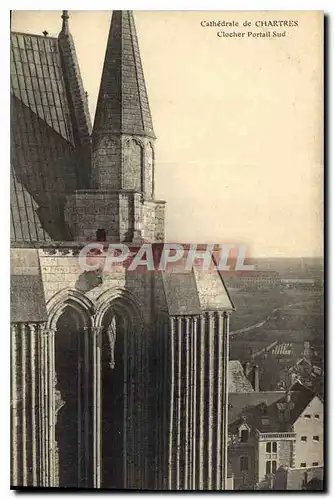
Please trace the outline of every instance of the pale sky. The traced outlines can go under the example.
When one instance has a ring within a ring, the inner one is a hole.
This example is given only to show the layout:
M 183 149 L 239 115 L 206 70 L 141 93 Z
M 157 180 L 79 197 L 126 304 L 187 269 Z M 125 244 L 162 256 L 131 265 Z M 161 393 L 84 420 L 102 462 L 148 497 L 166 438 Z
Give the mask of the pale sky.
M 167 200 L 166 223 L 166 241 L 206 243 L 242 243 L 248 245 L 253 256 L 262 257 L 322 256 L 323 208 L 322 204 L 323 180 L 323 21 L 321 12 L 243 12 L 137 11 L 135 18 L 151 111 L 156 135 L 156 198 Z M 93 122 L 111 16 L 111 11 L 70 11 L 70 29 L 73 35 L 85 88 L 88 93 Z M 201 20 L 254 21 L 260 19 L 298 20 L 299 27 L 286 28 L 286 38 L 248 38 L 247 31 L 265 32 L 276 28 L 229 28 L 201 27 Z M 12 30 L 41 34 L 45 28 L 51 37 L 58 35 L 61 27 L 61 11 L 15 11 L 12 20 Z M 217 31 L 245 31 L 245 38 L 218 38 Z

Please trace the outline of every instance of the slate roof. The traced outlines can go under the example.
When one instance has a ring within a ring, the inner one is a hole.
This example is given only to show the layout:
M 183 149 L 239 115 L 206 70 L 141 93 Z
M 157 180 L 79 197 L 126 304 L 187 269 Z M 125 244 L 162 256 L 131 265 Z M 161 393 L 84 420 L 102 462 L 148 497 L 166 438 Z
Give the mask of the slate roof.
M 12 230 L 11 239 L 15 241 L 47 241 L 51 239 L 68 241 L 72 239 L 64 223 L 63 208 L 66 194 L 74 191 L 76 187 L 76 156 L 74 147 L 19 99 L 12 94 L 11 101 L 11 168 L 12 172 L 11 197 L 11 222 Z M 44 227 L 44 231 L 40 231 L 40 226 Z
M 190 272 L 186 273 L 162 273 L 162 277 L 168 313 L 171 315 L 178 315 L 191 314 L 198 315 L 202 313 L 201 305 L 199 301 L 194 273 Z
M 143 135 L 154 138 L 155 137 L 149 105 L 136 32 L 132 11 L 113 11 L 104 64 L 93 130 L 93 135 L 99 133 L 117 133 Z
M 239 393 L 229 393 L 229 426 L 230 432 L 234 433 L 241 422 L 243 416 L 246 417 L 247 424 L 251 426 L 253 430 L 257 429 L 261 432 L 270 432 L 289 431 L 294 423 L 302 412 L 316 395 L 311 391 L 291 391 L 290 415 L 288 421 L 282 421 L 279 417 L 279 409 L 284 407 L 286 400 L 286 395 L 284 391 L 265 391 L 261 392 Z
M 207 272 L 199 271 L 194 264 L 192 271 L 166 271 L 161 273 L 167 312 L 171 315 L 199 315 L 206 311 L 231 311 L 234 307 L 220 274 L 215 270 Z M 180 267 L 185 263 L 185 256 L 179 262 Z
M 73 134 L 61 62 L 61 58 L 57 38 L 12 32 L 11 37 L 11 86 L 13 95 L 19 99 L 32 111 L 65 139 L 73 144 Z
M 64 220 L 64 205 L 66 196 L 75 190 L 89 188 L 91 126 L 88 108 L 73 40 L 69 31 L 67 11 L 63 11 L 62 29 L 58 38 L 15 32 L 11 33 L 11 238 L 12 242 L 57 241 L 69 241 L 74 240 Z M 153 128 L 132 11 L 114 11 L 109 36 L 97 107 L 94 133 L 105 132 L 126 133 L 154 137 Z
M 72 239 L 64 222 L 63 207 L 66 194 L 76 189 L 77 159 L 73 141 L 73 133 L 58 42 L 56 38 L 13 32 L 11 36 L 11 237 L 12 241 L 29 241 L 68 240 Z

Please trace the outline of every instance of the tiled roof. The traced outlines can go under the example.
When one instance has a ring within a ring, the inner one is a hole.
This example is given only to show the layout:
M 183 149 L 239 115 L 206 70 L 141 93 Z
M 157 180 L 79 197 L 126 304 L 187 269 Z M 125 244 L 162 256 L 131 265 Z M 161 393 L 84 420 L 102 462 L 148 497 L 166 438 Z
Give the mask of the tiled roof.
M 290 343 L 283 343 L 276 345 L 272 351 L 272 354 L 277 355 L 291 355 L 293 351 L 292 350 L 292 344 Z
M 257 429 L 262 432 L 268 432 L 289 431 L 292 425 L 315 396 L 312 391 L 295 391 L 291 392 L 290 411 L 288 419 L 285 421 L 281 419 L 279 413 L 286 403 L 286 395 L 284 391 L 262 391 L 264 392 L 240 393 L 233 393 L 229 395 L 229 424 L 231 433 L 235 431 L 242 417 L 245 416 L 248 424 L 253 430 Z
M 314 392 L 310 390 L 308 391 L 295 391 L 290 394 L 292 395 L 291 399 L 293 403 L 293 407 L 291 410 L 290 418 L 292 423 L 294 423 L 304 410 L 309 404 L 316 396 Z
M 111 24 L 98 99 L 93 130 L 93 135 L 100 133 L 120 133 L 136 135 L 143 135 L 155 138 L 154 133 L 139 49 L 137 36 L 132 11 L 113 11 Z
M 282 391 L 269 391 L 255 392 L 242 393 L 229 393 L 229 425 L 233 425 L 239 421 L 243 415 L 247 415 L 247 420 L 250 424 L 255 422 L 255 418 L 261 415 L 261 411 L 262 405 L 269 407 L 283 398 L 285 393 Z

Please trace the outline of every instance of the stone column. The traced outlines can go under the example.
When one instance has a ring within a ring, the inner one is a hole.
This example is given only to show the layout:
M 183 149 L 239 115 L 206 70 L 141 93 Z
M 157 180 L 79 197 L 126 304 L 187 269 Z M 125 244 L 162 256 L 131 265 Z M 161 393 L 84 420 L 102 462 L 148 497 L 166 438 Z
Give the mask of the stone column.
M 226 486 L 227 464 L 228 406 L 228 380 L 227 376 L 228 362 L 228 314 L 220 311 L 210 311 L 194 317 L 185 316 L 171 317 L 169 326 L 170 360 L 169 421 L 168 478 L 168 489 L 187 490 L 191 489 L 206 490 L 223 490 Z
M 199 325 L 198 358 L 198 367 L 199 377 L 198 390 L 199 394 L 198 403 L 198 442 L 198 480 L 197 487 L 200 491 L 204 489 L 204 444 L 205 438 L 204 434 L 205 416 L 205 366 L 206 344 L 206 338 L 207 334 L 206 325 L 206 319 L 204 315 L 201 315 L 199 321 L 200 327 Z
M 101 351 L 103 327 L 100 326 L 92 328 L 93 354 L 93 444 L 94 448 L 93 453 L 93 484 L 94 488 L 101 488 Z M 121 457 L 116 459 L 122 459 Z
M 224 436 L 222 436 L 223 427 L 222 424 L 223 421 L 222 412 L 226 410 L 223 407 L 223 398 L 224 386 L 223 367 L 224 345 L 224 336 L 223 313 L 217 312 L 218 332 L 217 366 L 218 370 L 217 379 L 217 428 L 217 456 L 215 484 L 215 490 L 222 490 L 222 479 L 224 472 L 223 466 L 222 445 L 224 446 Z
M 222 440 L 221 446 L 222 452 L 222 489 L 225 490 L 227 489 L 228 456 L 228 373 L 229 351 L 229 325 L 230 317 L 229 313 L 225 312 L 220 316 L 223 323 L 223 346 L 222 369 L 222 408 L 222 434 L 221 432 Z
M 48 373 L 48 394 L 49 416 L 49 424 L 48 428 L 49 438 L 49 453 L 48 458 L 49 462 L 50 486 L 54 487 L 57 483 L 57 479 L 55 473 L 55 451 L 56 447 L 55 430 L 55 385 L 56 381 L 55 370 L 55 352 L 54 337 L 55 333 L 52 329 L 48 331 L 47 346 L 47 355 L 49 360 Z
M 53 416 L 54 412 L 54 362 L 53 333 L 45 330 L 44 324 L 36 323 L 20 323 L 11 325 L 11 365 L 12 375 L 11 388 L 12 410 L 12 486 L 54 486 L 54 446 L 55 445 Z
M 190 437 L 190 365 L 190 318 L 185 316 L 184 322 L 183 343 L 184 347 L 183 351 L 183 363 L 185 371 L 183 378 L 185 383 L 183 396 L 184 402 L 184 415 L 181 416 L 182 421 L 185 428 L 183 433 L 185 441 L 183 444 L 184 450 L 184 473 L 183 488 L 181 489 L 188 490 L 189 488 L 189 477 L 190 465 L 189 461 Z
M 19 471 L 19 404 L 19 389 L 20 383 L 18 378 L 19 366 L 19 357 L 18 344 L 19 346 L 18 331 L 19 325 L 13 324 L 11 327 L 11 486 L 20 486 Z
M 175 326 L 176 321 L 174 317 L 170 317 L 169 322 L 169 333 L 170 341 L 169 345 L 170 355 L 171 370 L 170 371 L 171 375 L 170 386 L 170 408 L 169 423 L 168 466 L 168 489 L 171 490 L 174 488 L 174 477 L 173 473 L 174 469 L 174 452 L 175 448 L 174 445 L 175 423 L 175 370 L 176 366 L 175 351 L 176 325 Z
M 191 487 L 194 491 L 196 489 L 197 479 L 197 453 L 196 455 L 197 447 L 197 398 L 198 394 L 197 375 L 197 342 L 198 328 L 200 321 L 198 317 L 193 317 L 192 342 L 192 379 L 191 383 L 192 387 L 192 480 Z
M 92 484 L 90 475 L 91 469 L 92 450 L 94 445 L 91 441 L 92 437 L 91 432 L 91 422 L 90 411 L 92 398 L 91 394 L 92 374 L 91 358 L 92 348 L 94 349 L 95 341 L 91 328 L 84 328 L 84 350 L 83 354 L 84 366 L 83 368 L 84 390 L 85 397 L 83 405 L 84 423 L 84 429 L 83 433 L 84 437 L 83 441 L 84 441 L 83 445 L 85 460 L 84 474 L 85 476 L 85 486 L 89 488 Z M 94 366 L 93 368 L 93 375 L 94 373 Z
M 39 397 L 40 409 L 39 413 L 40 425 L 40 482 L 41 486 L 50 487 L 57 485 L 57 478 L 55 472 L 55 452 L 56 448 L 55 433 L 55 384 L 56 380 L 55 373 L 54 346 L 54 331 L 43 328 L 39 330 L 38 341 L 39 375 Z
M 176 322 L 176 489 L 179 490 L 181 485 L 181 476 L 180 472 L 181 458 L 181 423 L 182 385 L 182 329 L 182 325 L 183 317 L 177 317 Z
M 213 489 L 213 463 L 215 443 L 213 441 L 213 432 L 215 408 L 215 396 L 214 392 L 215 384 L 214 384 L 217 374 L 214 369 L 214 362 L 215 352 L 214 352 L 216 332 L 215 326 L 215 314 L 210 311 L 207 315 L 208 326 L 207 337 L 207 352 L 206 350 L 207 364 L 206 377 L 208 377 L 208 402 L 207 400 L 208 410 L 206 431 L 207 439 L 207 455 L 208 459 L 207 468 L 207 480 L 206 489 L 211 490 Z
M 38 324 L 30 324 L 30 361 L 31 383 L 31 425 L 32 431 L 31 435 L 32 445 L 32 486 L 38 486 L 38 464 L 39 460 L 38 453 L 38 442 L 37 442 L 39 430 L 38 419 L 38 372 L 36 369 L 36 364 L 38 366 L 37 355 L 38 347 L 37 342 L 38 328 Z

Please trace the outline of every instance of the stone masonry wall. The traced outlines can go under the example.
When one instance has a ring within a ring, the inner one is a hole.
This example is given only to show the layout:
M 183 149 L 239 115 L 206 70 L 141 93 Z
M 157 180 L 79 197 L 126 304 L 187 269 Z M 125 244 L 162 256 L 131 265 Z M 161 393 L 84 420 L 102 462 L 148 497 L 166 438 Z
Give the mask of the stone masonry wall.
M 154 153 L 152 141 L 144 137 L 138 136 L 109 134 L 96 137 L 93 140 L 92 175 L 92 187 L 96 189 L 109 190 L 130 190 L 143 193 L 146 199 L 152 199 L 154 188 L 154 177 L 153 173 L 154 167 Z
M 149 199 L 154 198 L 154 149 L 151 143 L 147 142 L 145 145 L 145 155 L 144 162 L 145 160 L 144 173 L 144 181 L 143 179 L 145 197 Z
M 119 197 L 118 193 L 108 192 L 98 192 L 92 191 L 77 192 L 67 198 L 65 209 L 65 219 L 71 231 L 72 238 L 77 241 L 96 241 L 96 231 L 99 229 L 104 229 L 106 233 L 106 237 L 107 241 L 119 241 Z
M 65 289 L 77 290 L 94 302 L 99 298 L 102 293 L 112 289 L 127 289 L 132 292 L 142 306 L 142 313 L 147 324 L 151 323 L 153 318 L 152 303 L 152 280 L 154 280 L 154 273 L 147 273 L 138 268 L 138 272 L 133 271 L 132 273 L 127 272 L 121 267 L 114 268 L 110 271 L 102 272 L 101 279 L 91 284 L 90 289 L 84 291 L 82 285 L 84 278 L 84 270 L 80 267 L 78 255 L 63 255 L 61 250 L 56 250 L 54 255 L 50 255 L 47 251 L 39 250 L 40 265 L 46 303 L 55 295 L 59 292 Z
M 99 137 L 93 140 L 92 169 L 92 187 L 96 189 L 101 189 L 105 190 L 110 189 L 116 190 L 121 189 L 122 181 L 121 171 L 122 169 L 122 147 L 121 138 L 116 135 L 109 135 L 107 136 Z
M 292 465 L 292 450 L 293 442 L 291 441 L 287 441 L 281 440 L 283 441 L 278 442 L 278 461 L 277 468 L 282 467 L 291 467 Z
M 110 191 L 91 191 L 78 191 L 68 196 L 65 208 L 65 220 L 69 227 L 73 240 L 80 241 L 96 241 L 96 233 L 98 229 L 105 229 L 106 241 L 113 242 L 131 242 L 134 238 L 139 237 L 147 242 L 164 241 L 164 202 L 143 201 L 141 193 L 122 191 L 118 192 Z
M 158 242 L 164 240 L 164 214 L 165 204 L 158 202 L 151 202 L 147 201 L 142 203 L 142 219 L 140 223 L 140 227 L 142 232 L 142 236 L 145 241 L 153 241 Z
M 164 241 L 165 237 L 165 202 L 160 202 L 156 201 L 155 204 L 155 227 L 154 231 L 155 241 Z
M 130 189 L 138 192 L 142 192 L 142 180 L 143 162 L 144 152 L 141 143 L 135 140 L 131 139 L 127 139 L 125 142 L 123 139 L 122 158 L 122 185 L 123 189 Z
M 133 193 L 119 193 L 119 218 L 120 216 L 119 225 L 119 233 L 120 241 L 124 241 L 128 242 L 132 240 L 133 233 L 134 227 L 134 208 Z

